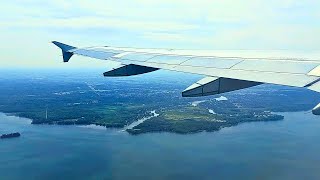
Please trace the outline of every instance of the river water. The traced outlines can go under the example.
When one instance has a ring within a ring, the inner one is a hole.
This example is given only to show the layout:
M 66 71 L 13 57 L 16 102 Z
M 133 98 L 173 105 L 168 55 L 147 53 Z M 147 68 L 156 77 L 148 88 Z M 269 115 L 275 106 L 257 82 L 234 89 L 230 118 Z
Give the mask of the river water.
M 293 113 L 282 113 L 285 117 L 284 121 L 272 122 L 262 122 L 246 123 L 233 127 L 223 129 L 217 132 L 182 135 L 167 133 L 155 133 L 133 136 L 121 131 L 98 128 L 70 126 L 44 125 L 31 125 L 30 120 L 22 118 L 0 114 L 0 133 L 19 132 L 23 135 L 19 138 L 0 140 L 0 179 L 223 179 L 320 179 L 320 118 L 308 112 L 295 112 Z

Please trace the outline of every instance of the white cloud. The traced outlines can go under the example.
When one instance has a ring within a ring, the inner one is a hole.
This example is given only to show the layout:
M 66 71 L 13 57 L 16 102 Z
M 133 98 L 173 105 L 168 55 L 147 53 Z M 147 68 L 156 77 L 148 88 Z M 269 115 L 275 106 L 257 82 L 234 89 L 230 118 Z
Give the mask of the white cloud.
M 318 23 L 320 16 L 320 1 L 312 0 L 299 1 L 295 0 L 244 0 L 240 1 L 228 0 L 121 0 L 114 1 L 108 0 L 85 1 L 73 0 L 66 1 L 60 0 L 51 1 L 35 0 L 15 1 L 1 1 L 1 8 L 0 27 L 1 31 L 0 38 L 5 42 L 0 45 L 1 50 L 6 50 L 0 54 L 0 65 L 27 63 L 43 65 L 47 63 L 54 66 L 56 61 L 47 62 L 38 60 L 54 56 L 58 51 L 46 43 L 52 40 L 59 40 L 81 45 L 107 44 L 111 45 L 153 47 L 220 49 L 309 49 L 314 50 L 320 48 L 320 23 Z M 16 53 L 17 47 L 21 48 L 20 53 Z M 30 41 L 38 45 L 29 45 Z M 11 60 L 3 62 L 3 59 Z
M 196 25 L 180 23 L 176 22 L 168 22 L 134 21 L 130 20 L 109 18 L 91 17 L 78 17 L 76 18 L 67 18 L 69 19 L 62 18 L 48 19 L 44 20 L 40 18 L 23 18 L 19 20 L 14 22 L 10 21 L 4 22 L 5 21 L 0 22 L 0 28 L 15 27 L 26 28 L 30 27 L 35 28 L 33 27 L 40 28 L 82 28 L 86 29 L 93 28 L 113 28 L 123 30 L 132 30 L 139 31 L 143 30 L 148 31 L 178 31 L 191 30 L 196 28 Z

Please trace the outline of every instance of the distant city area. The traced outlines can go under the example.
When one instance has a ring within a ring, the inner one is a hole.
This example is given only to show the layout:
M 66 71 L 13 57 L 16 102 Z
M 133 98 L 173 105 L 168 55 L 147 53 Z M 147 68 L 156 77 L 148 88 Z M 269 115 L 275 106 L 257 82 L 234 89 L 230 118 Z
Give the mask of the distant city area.
M 320 97 L 317 93 L 303 89 L 271 85 L 264 85 L 220 95 L 197 98 L 181 98 L 181 90 L 202 77 L 178 73 L 166 72 L 167 76 L 162 72 L 157 72 L 145 75 L 123 78 L 105 78 L 100 74 L 104 72 L 100 70 L 72 70 L 68 71 L 46 70 L 38 71 L 28 70 L 17 72 L 10 70 L 2 71 L 0 79 L 0 112 L 32 119 L 32 124 L 82 125 L 94 125 L 109 128 L 116 128 L 134 135 L 153 132 L 170 132 L 183 134 L 200 132 L 205 131 L 210 132 L 247 122 L 268 121 L 281 121 L 284 117 L 276 112 L 306 111 L 314 107 Z

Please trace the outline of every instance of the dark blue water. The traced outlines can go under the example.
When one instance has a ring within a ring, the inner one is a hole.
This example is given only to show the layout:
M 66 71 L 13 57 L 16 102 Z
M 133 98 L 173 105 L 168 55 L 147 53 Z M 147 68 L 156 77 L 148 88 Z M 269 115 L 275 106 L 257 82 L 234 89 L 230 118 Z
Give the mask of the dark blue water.
M 13 139 L 0 140 L 0 179 L 223 179 L 320 179 L 320 118 L 307 112 L 296 112 L 294 113 L 284 113 L 286 120 L 275 122 L 246 123 L 230 128 L 225 128 L 218 132 L 187 135 L 180 135 L 168 133 L 158 133 L 135 136 L 116 130 L 95 129 L 72 126 L 62 126 L 30 125 L 27 119 L 6 116 L 0 113 L 0 133 L 20 131 L 23 137 Z

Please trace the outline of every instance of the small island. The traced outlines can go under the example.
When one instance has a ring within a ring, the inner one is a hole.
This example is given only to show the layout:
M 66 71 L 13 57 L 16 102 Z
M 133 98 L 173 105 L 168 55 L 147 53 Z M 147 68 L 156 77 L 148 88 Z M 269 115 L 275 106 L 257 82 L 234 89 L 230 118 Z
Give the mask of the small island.
M 6 134 L 2 134 L 0 138 L 2 139 L 11 138 L 19 137 L 22 135 L 18 132 L 14 133 Z

